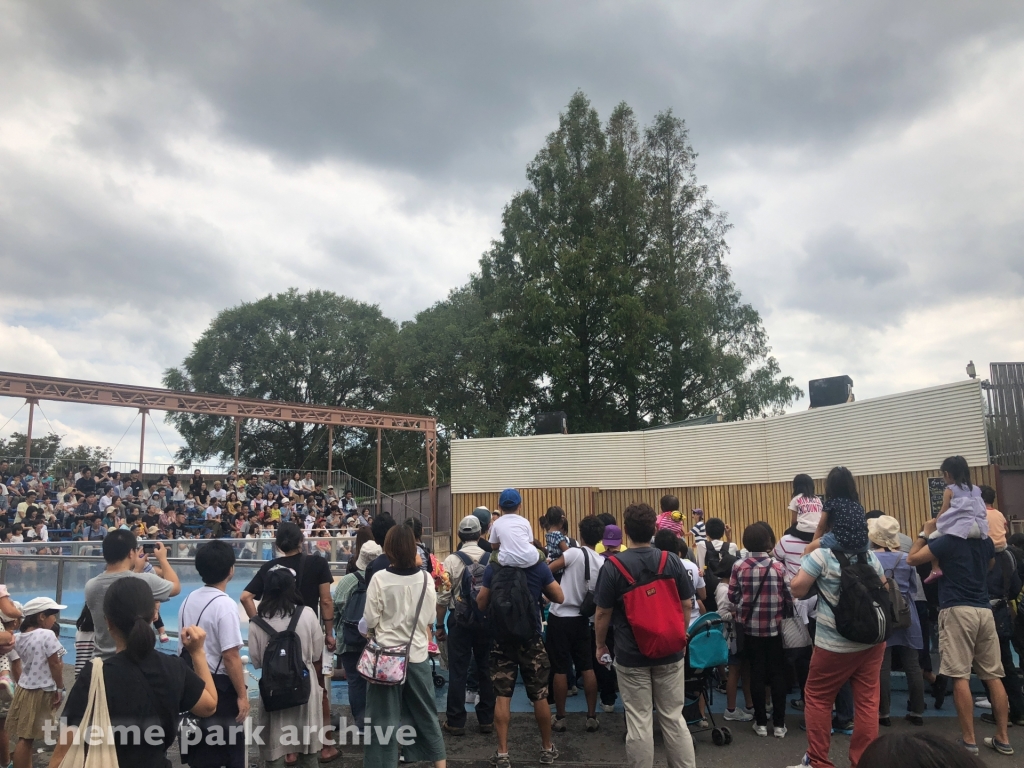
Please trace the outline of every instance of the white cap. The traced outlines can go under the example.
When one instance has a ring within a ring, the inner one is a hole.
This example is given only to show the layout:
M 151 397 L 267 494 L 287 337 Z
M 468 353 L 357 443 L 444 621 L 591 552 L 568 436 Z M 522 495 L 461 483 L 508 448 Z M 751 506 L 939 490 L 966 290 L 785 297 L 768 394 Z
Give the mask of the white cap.
M 47 597 L 38 597 L 30 600 L 22 606 L 22 612 L 24 616 L 33 615 L 52 610 L 64 610 L 68 606 L 59 604 Z

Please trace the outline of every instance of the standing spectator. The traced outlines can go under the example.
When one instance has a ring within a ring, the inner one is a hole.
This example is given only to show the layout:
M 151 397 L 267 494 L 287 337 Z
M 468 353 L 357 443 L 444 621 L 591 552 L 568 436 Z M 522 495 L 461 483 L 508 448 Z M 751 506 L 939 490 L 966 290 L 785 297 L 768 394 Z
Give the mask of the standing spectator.
M 602 568 L 595 593 L 597 611 L 595 616 L 596 656 L 599 663 L 608 652 L 607 641 L 609 626 L 614 630 L 616 653 L 614 663 L 627 720 L 626 752 L 629 768 L 651 768 L 654 759 L 653 714 L 656 709 L 664 740 L 669 768 L 695 768 L 693 741 L 683 717 L 685 668 L 684 651 L 661 658 L 648 658 L 641 653 L 623 607 L 622 598 L 630 585 L 608 558 Z M 624 511 L 624 526 L 629 547 L 614 556 L 635 580 L 645 572 L 657 573 L 662 553 L 650 545 L 656 529 L 656 514 L 648 504 L 633 504 Z M 693 589 L 679 558 L 669 554 L 664 572 L 674 580 L 685 617 L 690 613 Z
M 211 744 L 212 739 L 205 738 L 210 728 L 217 727 L 226 735 L 236 723 L 244 723 L 249 713 L 248 695 L 240 653 L 242 642 L 239 617 L 235 601 L 225 593 L 227 585 L 234 575 L 235 554 L 231 547 L 223 541 L 211 541 L 198 549 L 195 558 L 195 568 L 205 585 L 187 596 L 178 611 L 178 627 L 197 626 L 205 632 L 204 656 L 218 694 L 217 708 L 212 716 L 200 720 L 199 725 L 204 738 L 183 755 L 183 761 L 194 768 L 245 768 L 245 745 L 241 739 L 234 744 Z
M 891 726 L 890 707 L 890 685 L 892 659 L 895 654 L 900 660 L 906 676 L 909 696 L 906 720 L 916 726 L 924 726 L 924 681 L 918 661 L 918 652 L 923 646 L 920 622 L 916 610 L 910 610 L 911 623 L 909 628 L 895 630 L 888 640 L 880 672 L 880 695 L 879 724 L 886 727 Z M 891 575 L 909 607 L 917 590 L 917 574 L 915 569 L 907 563 L 907 557 L 901 550 L 898 521 L 892 516 L 884 516 L 868 519 L 868 532 L 873 551 L 885 573 Z
M 1004 754 L 1013 754 L 1007 735 L 1008 703 L 1006 692 L 1000 681 L 1004 676 L 998 636 L 990 603 L 988 584 L 989 565 L 996 553 L 991 538 L 973 539 L 946 534 L 933 539 L 928 538 L 937 528 L 936 518 L 927 521 L 908 558 L 909 564 L 915 566 L 935 560 L 944 575 L 938 582 L 939 602 L 939 625 L 940 675 L 953 679 L 954 701 L 958 713 L 962 735 L 961 741 L 968 751 L 978 753 L 973 724 L 973 700 L 969 683 L 973 668 L 987 687 L 996 725 L 996 737 L 985 739 L 985 744 Z
M 689 531 L 693 535 L 695 545 L 700 542 L 706 542 L 707 537 L 704 520 L 704 513 L 702 509 L 696 508 L 691 511 L 694 520 L 694 524 Z
M 594 664 L 590 618 L 579 613 L 586 595 L 593 595 L 604 558 L 593 549 L 603 538 L 604 526 L 595 516 L 587 516 L 580 521 L 579 530 L 583 546 L 566 549 L 549 567 L 553 573 L 562 571 L 561 585 L 565 600 L 560 604 L 551 604 L 547 629 L 547 647 L 553 671 L 553 683 L 556 714 L 552 728 L 560 733 L 565 731 L 565 705 L 569 684 L 568 675 L 573 669 L 576 675 L 582 675 L 587 707 L 586 732 L 595 732 L 600 726 L 596 712 L 598 692 Z
M 569 539 L 562 530 L 565 514 L 561 507 L 553 506 L 548 508 L 542 522 L 546 531 L 545 540 L 547 559 L 549 563 L 561 557 L 564 552 L 569 548 Z
M 1024 725 L 1024 694 L 1012 654 L 1012 639 L 1014 627 L 1014 619 L 1010 609 L 1010 604 L 1021 592 L 1022 582 L 1018 569 L 1018 564 L 1012 551 L 1006 549 L 997 552 L 993 566 L 989 571 L 987 579 L 991 607 L 999 641 L 1001 660 L 1004 672 L 1002 682 L 1006 692 L 1008 701 L 1009 722 L 1015 725 Z M 994 713 L 983 713 L 980 718 L 984 723 L 996 724 Z
M 334 632 L 334 604 L 331 594 L 332 574 L 325 558 L 301 554 L 303 535 L 299 527 L 290 523 L 281 523 L 276 534 L 276 545 L 282 556 L 271 560 L 264 564 L 245 588 L 239 601 L 250 618 L 257 614 L 255 601 L 262 599 L 267 576 L 276 567 L 283 566 L 294 576 L 302 603 L 324 622 L 323 644 L 333 653 L 337 647 Z M 322 664 L 316 663 L 315 671 L 322 693 L 322 711 L 321 720 L 329 731 L 334 727 L 330 722 L 330 702 L 324 683 Z M 340 752 L 330 744 L 324 746 L 320 758 L 325 762 L 334 759 Z
M 410 526 L 394 526 L 387 534 L 384 547 L 391 565 L 369 582 L 366 595 L 365 618 L 368 631 L 380 646 L 391 647 L 409 644 L 406 679 L 401 686 L 386 686 L 369 683 L 367 694 L 366 714 L 374 725 L 374 735 L 364 749 L 363 765 L 367 768 L 391 768 L 399 763 L 399 743 L 394 737 L 383 741 L 378 735 L 392 726 L 396 731 L 403 723 L 412 725 L 415 730 L 414 743 L 402 746 L 403 757 L 407 762 L 432 761 L 436 768 L 444 768 L 446 756 L 444 741 L 437 719 L 432 678 L 427 657 L 427 646 L 435 614 L 436 594 L 431 576 L 418 567 L 415 537 Z
M 724 557 L 738 557 L 738 550 L 735 544 L 729 541 L 730 531 L 729 527 L 720 518 L 711 518 L 706 521 L 705 529 L 707 537 L 707 541 L 698 541 L 694 547 L 697 565 L 702 575 L 708 568 L 717 573 L 717 564 Z M 709 559 L 708 552 L 713 552 Z
M 989 526 L 988 534 L 997 552 L 1001 551 L 1006 548 L 1009 531 L 1009 525 L 1003 513 L 994 506 L 996 499 L 996 493 L 994 489 L 986 485 L 980 487 L 981 496 L 986 508 L 986 514 Z
M 367 584 L 366 577 L 366 566 L 382 553 L 381 547 L 374 541 L 368 540 L 361 543 L 358 553 L 351 561 L 354 568 L 339 581 L 333 592 L 335 624 L 339 647 L 339 658 L 344 669 L 348 686 L 348 694 L 353 723 L 360 728 L 364 721 L 366 701 L 367 681 L 358 673 L 358 662 L 366 643 L 365 638 L 359 637 L 358 626 L 345 628 L 344 621 L 349 602 L 357 599 L 364 607 Z
M 730 577 L 729 600 L 736 608 L 736 615 L 744 635 L 743 644 L 750 660 L 752 693 L 755 719 L 753 729 L 758 736 L 767 736 L 767 713 L 765 701 L 765 684 L 770 684 L 773 707 L 773 735 L 777 738 L 784 738 L 787 732 L 785 724 L 786 691 L 784 672 L 785 662 L 782 634 L 782 620 L 793 616 L 793 600 L 786 582 L 784 567 L 772 560 L 770 553 L 773 543 L 772 532 L 766 523 L 754 523 L 744 530 L 742 543 L 749 556 L 735 564 Z
M 503 589 L 507 588 L 506 579 L 510 579 L 528 594 L 531 605 L 532 638 L 526 640 L 498 634 L 491 652 L 490 673 L 495 695 L 494 722 L 498 745 L 492 764 L 497 768 L 510 768 L 508 734 L 511 716 L 511 701 L 518 674 L 522 676 L 527 696 L 533 705 L 535 719 L 541 734 L 542 750 L 539 760 L 541 764 L 553 764 L 559 753 L 551 739 L 552 729 L 550 707 L 547 701 L 551 666 L 543 641 L 540 602 L 542 594 L 553 603 L 563 603 L 564 596 L 560 586 L 555 582 L 549 567 L 537 551 L 533 550 L 537 555 L 536 562 L 524 569 L 492 563 L 485 570 L 477 601 L 480 610 L 487 611 L 491 601 L 492 586 L 498 581 Z M 506 501 L 505 512 L 499 519 L 516 518 L 521 500 L 514 490 L 506 489 L 500 497 Z M 491 542 L 503 548 L 513 541 L 511 535 L 518 527 L 508 527 L 498 538 L 492 525 Z M 505 624 L 508 617 L 501 613 L 505 608 L 496 604 L 489 617 L 496 629 Z
M 102 539 L 102 554 L 107 566 L 103 572 L 86 582 L 84 593 L 86 602 L 93 616 L 104 615 L 104 602 L 106 594 L 113 584 L 124 578 L 142 579 L 149 587 L 156 602 L 164 602 L 180 593 L 180 582 L 169 562 L 166 548 L 159 542 L 155 543 L 154 555 L 159 564 L 161 576 L 154 573 L 138 573 L 140 560 L 148 559 L 139 546 L 135 535 L 125 530 L 113 530 Z M 95 655 L 106 661 L 117 653 L 115 638 L 110 634 L 107 622 L 99 621 L 95 623 Z M 154 618 L 151 612 L 150 621 Z
M 296 585 L 296 579 L 290 567 L 278 564 L 270 567 L 262 580 L 260 591 L 262 597 L 257 614 L 251 617 L 249 632 L 250 656 L 255 667 L 262 668 L 266 646 L 274 633 L 282 632 L 294 624 L 293 630 L 299 637 L 302 656 L 311 683 L 309 698 L 304 704 L 272 712 L 260 706 L 260 725 L 265 726 L 265 743 L 261 749 L 261 755 L 269 768 L 283 768 L 287 765 L 302 768 L 315 768 L 326 726 L 321 705 L 323 693 L 316 670 L 320 668 L 324 646 L 324 637 L 314 611 L 306 604 Z M 294 734 L 301 736 L 301 744 L 294 744 Z M 290 732 L 291 738 L 282 738 Z M 289 762 L 288 757 L 298 758 Z
M 437 594 L 437 641 L 448 639 L 449 676 L 446 719 L 442 727 L 446 733 L 459 736 L 464 735 L 466 720 L 466 691 L 471 662 L 475 662 L 476 678 L 480 687 L 480 700 L 474 709 L 480 733 L 490 733 L 493 729 L 495 697 L 489 674 L 489 661 L 493 639 L 492 629 L 475 609 L 474 595 L 463 594 L 463 577 L 466 568 L 470 568 L 469 586 L 472 587 L 472 573 L 486 567 L 490 554 L 480 547 L 481 529 L 479 518 L 470 514 L 459 523 L 458 534 L 461 543 L 459 549 L 444 560 L 444 568 L 450 575 L 451 590 Z M 460 610 L 455 607 L 461 603 Z
M 122 579 L 112 584 L 103 599 L 102 619 L 94 623 L 109 628 L 109 636 L 113 638 L 116 654 L 103 661 L 102 672 L 119 766 L 167 766 L 166 752 L 178 730 L 179 712 L 191 712 L 200 717 L 212 715 L 216 709 L 218 697 L 204 657 L 205 632 L 195 626 L 182 628 L 180 634 L 181 643 L 191 656 L 195 672 L 178 658 L 155 651 L 155 638 L 149 624 L 157 608 L 152 591 L 140 579 Z M 93 666 L 78 678 L 68 697 L 62 716 L 72 726 L 80 726 L 88 703 L 90 690 L 97 667 Z M 64 758 L 71 743 L 59 743 L 49 764 L 57 768 Z M 149 738 L 137 739 L 140 732 L 153 735 Z M 162 738 L 149 728 L 159 726 Z
M 678 497 L 671 495 L 663 495 L 660 501 L 661 514 L 658 516 L 656 526 L 657 530 L 668 530 L 675 534 L 678 538 L 682 538 L 684 534 L 683 529 L 683 516 L 680 510 L 680 503 Z

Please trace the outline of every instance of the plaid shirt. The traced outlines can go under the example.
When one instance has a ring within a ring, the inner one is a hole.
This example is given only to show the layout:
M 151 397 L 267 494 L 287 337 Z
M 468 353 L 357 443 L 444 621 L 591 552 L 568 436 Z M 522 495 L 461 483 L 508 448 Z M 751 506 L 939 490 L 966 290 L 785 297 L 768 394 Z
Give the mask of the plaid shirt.
M 782 619 L 793 615 L 793 600 L 788 586 L 785 581 L 783 567 L 772 560 L 768 552 L 752 553 L 734 566 L 729 583 L 729 601 L 737 606 L 736 619 L 738 624 L 742 624 L 744 633 L 755 637 L 770 637 L 780 634 Z

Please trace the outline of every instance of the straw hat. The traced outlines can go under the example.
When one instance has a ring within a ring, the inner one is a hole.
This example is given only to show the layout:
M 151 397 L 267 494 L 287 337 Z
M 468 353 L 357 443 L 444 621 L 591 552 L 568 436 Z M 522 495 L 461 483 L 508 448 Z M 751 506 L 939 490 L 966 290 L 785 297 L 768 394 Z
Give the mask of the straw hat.
M 900 527 L 899 522 L 891 516 L 884 515 L 880 517 L 868 520 L 868 536 L 871 542 L 877 546 L 894 551 L 900 550 L 900 541 L 899 537 Z

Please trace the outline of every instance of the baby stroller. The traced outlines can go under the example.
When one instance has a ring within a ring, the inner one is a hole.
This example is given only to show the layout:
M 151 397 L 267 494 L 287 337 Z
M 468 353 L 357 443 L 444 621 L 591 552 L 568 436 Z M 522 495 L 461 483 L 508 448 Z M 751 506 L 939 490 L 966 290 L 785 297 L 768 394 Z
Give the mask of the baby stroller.
M 447 681 L 443 676 L 438 673 L 437 664 L 438 659 L 441 655 L 441 650 L 435 640 L 431 638 L 428 644 L 428 657 L 431 663 L 431 672 L 434 686 L 438 689 L 443 688 Z
M 731 744 L 733 737 L 728 727 L 718 727 L 710 708 L 713 698 L 718 667 L 728 663 L 729 648 L 723 632 L 723 621 L 718 613 L 710 612 L 700 616 L 689 626 L 686 659 L 685 702 L 683 713 L 688 725 L 703 723 L 699 705 L 701 694 L 704 696 L 706 715 L 709 725 L 690 732 L 702 732 L 710 729 L 713 745 L 720 746 Z

